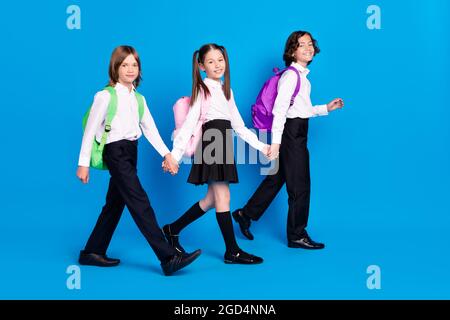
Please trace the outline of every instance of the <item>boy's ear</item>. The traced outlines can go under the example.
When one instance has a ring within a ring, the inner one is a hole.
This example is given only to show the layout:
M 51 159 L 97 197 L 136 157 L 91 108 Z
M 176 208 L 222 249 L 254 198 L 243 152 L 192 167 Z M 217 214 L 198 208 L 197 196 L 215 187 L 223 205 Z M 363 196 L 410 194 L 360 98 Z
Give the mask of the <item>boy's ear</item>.
M 199 63 L 199 67 L 201 71 L 205 71 L 206 70 L 203 64 L 201 63 Z

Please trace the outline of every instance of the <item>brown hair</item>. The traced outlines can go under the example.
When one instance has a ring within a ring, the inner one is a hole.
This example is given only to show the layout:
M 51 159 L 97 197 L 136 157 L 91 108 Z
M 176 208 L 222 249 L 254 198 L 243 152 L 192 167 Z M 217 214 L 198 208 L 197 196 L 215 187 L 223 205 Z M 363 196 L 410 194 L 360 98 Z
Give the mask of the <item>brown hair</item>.
M 225 63 L 226 65 L 224 77 L 224 82 L 222 88 L 225 96 L 228 101 L 231 97 L 230 80 L 230 73 L 229 62 L 227 52 L 225 48 L 216 44 L 212 43 L 203 45 L 200 49 L 195 51 L 193 55 L 193 62 L 192 77 L 193 81 L 191 98 L 190 105 L 192 106 L 196 100 L 200 92 L 203 91 L 205 99 L 210 93 L 207 87 L 203 81 L 200 73 L 199 64 L 204 64 L 205 57 L 208 52 L 212 50 L 220 50 L 224 57 Z
M 137 52 L 133 47 L 127 45 L 123 45 L 115 48 L 112 53 L 109 65 L 109 81 L 108 86 L 114 86 L 118 82 L 119 78 L 119 67 L 128 56 L 132 54 L 137 61 L 139 70 L 138 77 L 134 80 L 133 85 L 137 88 L 139 84 L 142 79 L 141 72 L 141 64 L 139 56 Z
M 294 52 L 296 51 L 299 46 L 299 41 L 298 43 L 299 38 L 300 38 L 305 35 L 309 35 L 311 38 L 313 43 L 314 51 L 314 56 L 320 52 L 320 48 L 318 46 L 317 40 L 313 38 L 313 37 L 310 32 L 304 31 L 296 31 L 292 33 L 291 33 L 286 42 L 283 57 L 284 62 L 285 60 L 285 65 L 288 66 L 293 62 L 297 62 L 293 56 Z M 312 60 L 308 62 L 308 66 L 312 61 Z

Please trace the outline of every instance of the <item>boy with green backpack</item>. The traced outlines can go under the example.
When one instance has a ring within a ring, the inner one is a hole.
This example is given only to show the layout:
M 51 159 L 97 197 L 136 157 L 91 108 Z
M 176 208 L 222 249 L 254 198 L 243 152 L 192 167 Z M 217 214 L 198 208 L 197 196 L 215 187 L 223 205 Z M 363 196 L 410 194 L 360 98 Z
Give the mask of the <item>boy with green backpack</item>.
M 94 139 L 92 147 L 90 163 L 90 167 L 101 170 L 106 170 L 108 169 L 106 165 L 103 160 L 103 154 L 104 146 L 106 142 L 108 134 L 111 130 L 111 123 L 113 119 L 117 112 L 117 95 L 114 87 L 110 86 L 106 86 L 104 90 L 108 91 L 110 95 L 110 101 L 108 105 L 107 110 L 105 121 L 105 129 L 102 135 L 100 144 Z M 138 104 L 139 122 L 141 121 L 143 116 L 144 110 L 144 103 L 143 96 L 135 90 L 135 94 Z M 84 116 L 82 122 L 82 126 L 84 132 L 87 122 L 88 121 L 92 106 L 87 110 Z
M 83 120 L 84 133 L 78 165 L 77 176 L 83 183 L 87 183 L 89 179 L 89 166 L 100 169 L 108 169 L 111 176 L 105 204 L 84 249 L 80 253 L 78 262 L 82 265 L 108 267 L 117 266 L 121 260 L 107 257 L 106 252 L 125 206 L 129 209 L 130 214 L 160 261 L 164 275 L 170 275 L 193 262 L 201 254 L 200 249 L 190 253 L 180 254 L 167 242 L 156 220 L 155 214 L 147 194 L 143 188 L 137 175 L 137 142 L 141 135 L 145 136 L 162 157 L 170 164 L 172 173 L 176 173 L 178 165 L 163 142 L 143 96 L 134 91 L 141 79 L 140 62 L 139 57 L 135 49 L 129 46 L 120 46 L 114 50 L 111 58 L 109 70 L 109 85 L 103 90 L 96 94 L 93 105 L 88 111 Z

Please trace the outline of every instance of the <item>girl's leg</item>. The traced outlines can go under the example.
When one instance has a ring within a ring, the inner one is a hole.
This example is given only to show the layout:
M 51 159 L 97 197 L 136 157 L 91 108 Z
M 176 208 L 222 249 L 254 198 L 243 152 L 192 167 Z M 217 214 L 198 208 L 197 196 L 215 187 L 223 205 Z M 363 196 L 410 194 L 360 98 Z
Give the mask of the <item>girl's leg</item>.
M 209 185 L 208 187 L 208 191 L 205 197 L 198 202 L 197 202 L 190 208 L 179 218 L 174 222 L 169 225 L 171 234 L 178 235 L 181 231 L 183 229 L 188 225 L 202 216 L 214 205 L 214 196 Z
M 226 250 L 224 258 L 226 263 L 251 264 L 261 263 L 263 259 L 247 253 L 240 249 L 236 241 L 230 211 L 230 195 L 229 184 L 226 182 L 216 182 L 211 184 L 214 196 L 214 200 L 216 211 L 216 217 L 224 239 Z
M 169 242 L 177 251 L 181 252 L 185 252 L 184 248 L 180 245 L 179 240 L 179 234 L 181 231 L 183 229 L 191 223 L 203 216 L 208 210 L 214 206 L 214 197 L 212 189 L 209 185 L 208 187 L 208 191 L 205 197 L 198 202 L 197 202 L 190 208 L 179 218 L 174 222 L 163 227 L 164 234 Z
M 223 212 L 230 211 L 230 193 L 229 186 L 228 182 L 214 182 L 209 185 L 209 188 L 211 188 L 214 198 L 214 205 L 217 212 Z
M 215 206 L 214 195 L 211 185 L 208 185 L 208 191 L 205 197 L 201 200 L 200 200 L 199 204 L 203 211 L 204 209 L 205 213 L 207 211 Z
M 214 200 L 216 212 L 216 217 L 224 239 L 226 247 L 226 252 L 233 253 L 239 252 L 239 247 L 236 241 L 230 212 L 230 195 L 229 186 L 227 182 L 215 182 L 210 185 L 214 195 Z

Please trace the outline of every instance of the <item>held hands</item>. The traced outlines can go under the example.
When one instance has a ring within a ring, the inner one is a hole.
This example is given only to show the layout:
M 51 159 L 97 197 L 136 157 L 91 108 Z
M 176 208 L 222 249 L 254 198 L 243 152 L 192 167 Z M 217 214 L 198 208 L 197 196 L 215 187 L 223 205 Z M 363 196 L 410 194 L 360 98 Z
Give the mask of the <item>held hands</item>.
M 80 179 L 82 183 L 87 184 L 89 181 L 89 167 L 78 166 L 77 172 L 76 174 L 79 179 Z
M 271 161 L 278 158 L 279 154 L 279 152 L 280 144 L 273 144 L 271 145 L 266 145 L 263 150 L 263 154 Z
M 344 102 L 343 99 L 340 98 L 336 98 L 327 104 L 327 108 L 328 112 L 334 111 L 334 110 L 342 108 L 344 106 Z
M 179 169 L 179 165 L 178 163 L 173 157 L 171 153 L 169 153 L 165 155 L 164 160 L 162 163 L 162 167 L 164 171 L 165 172 L 169 172 L 173 175 L 177 174 Z

